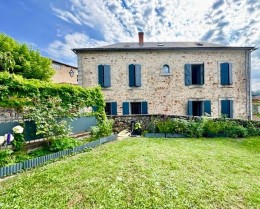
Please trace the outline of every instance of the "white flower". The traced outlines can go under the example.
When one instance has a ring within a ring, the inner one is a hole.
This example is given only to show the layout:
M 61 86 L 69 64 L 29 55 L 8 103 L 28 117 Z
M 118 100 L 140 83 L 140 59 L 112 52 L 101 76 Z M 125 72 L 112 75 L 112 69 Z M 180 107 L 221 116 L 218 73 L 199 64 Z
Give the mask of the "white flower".
M 0 136 L 0 145 L 4 143 L 5 141 L 5 137 L 4 136 Z
M 16 126 L 12 129 L 14 133 L 23 133 L 24 128 L 19 125 L 17 126 Z
M 10 136 L 10 142 L 14 140 L 14 137 L 11 133 Z M 4 138 L 7 142 L 8 134 L 5 134 L 4 137 Z

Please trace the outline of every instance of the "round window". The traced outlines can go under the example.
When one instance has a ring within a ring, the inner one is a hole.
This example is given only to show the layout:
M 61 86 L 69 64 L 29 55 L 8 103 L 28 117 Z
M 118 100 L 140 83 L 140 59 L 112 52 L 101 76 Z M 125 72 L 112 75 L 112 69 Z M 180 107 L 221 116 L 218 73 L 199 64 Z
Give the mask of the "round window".
M 169 74 L 170 73 L 170 69 L 169 65 L 165 64 L 164 66 L 163 64 L 162 73 L 165 74 Z

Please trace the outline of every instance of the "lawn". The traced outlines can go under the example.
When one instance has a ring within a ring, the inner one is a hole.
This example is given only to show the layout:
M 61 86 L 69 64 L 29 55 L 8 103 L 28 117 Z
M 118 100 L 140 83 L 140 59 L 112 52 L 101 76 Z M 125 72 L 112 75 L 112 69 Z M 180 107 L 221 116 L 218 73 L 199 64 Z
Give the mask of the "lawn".
M 131 138 L 106 144 L 84 153 L 63 159 L 54 163 L 28 171 L 0 182 L 0 208 L 105 208 L 112 209 L 117 208 L 121 209 L 126 208 L 175 208 L 256 208 L 260 208 L 260 137 L 245 139 L 163 139 Z

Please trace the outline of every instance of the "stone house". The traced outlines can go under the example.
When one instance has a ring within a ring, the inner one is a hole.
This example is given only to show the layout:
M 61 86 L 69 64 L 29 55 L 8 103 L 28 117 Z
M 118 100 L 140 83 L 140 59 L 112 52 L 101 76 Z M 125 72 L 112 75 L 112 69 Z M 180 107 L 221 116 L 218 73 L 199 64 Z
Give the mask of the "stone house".
M 52 78 L 52 81 L 55 83 L 64 83 L 73 84 L 77 85 L 78 83 L 77 79 L 78 75 L 78 68 L 74 66 L 69 65 L 61 62 L 55 61 L 57 60 L 52 60 L 52 66 L 55 71 L 55 73 Z
M 135 43 L 119 43 L 96 48 L 78 48 L 72 50 L 77 54 L 79 75 L 78 76 L 78 84 L 84 87 L 95 86 L 99 84 L 102 88 L 106 102 L 106 111 L 108 115 L 156 114 L 186 115 L 201 116 L 206 114 L 216 118 L 225 115 L 230 118 L 251 119 L 252 111 L 251 103 L 250 62 L 251 52 L 256 49 L 253 47 L 235 47 L 225 46 L 203 42 L 144 42 L 143 32 L 139 32 L 139 42 Z

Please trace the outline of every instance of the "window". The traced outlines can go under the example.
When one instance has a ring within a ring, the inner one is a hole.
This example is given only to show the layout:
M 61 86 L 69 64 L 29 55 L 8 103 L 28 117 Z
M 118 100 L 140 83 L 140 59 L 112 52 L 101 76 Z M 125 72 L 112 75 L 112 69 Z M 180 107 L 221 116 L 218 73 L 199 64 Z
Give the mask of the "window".
M 185 64 L 184 69 L 185 67 L 185 85 L 203 85 L 204 83 L 204 64 Z
M 106 115 L 117 115 L 117 102 L 107 102 L 105 108 Z
M 130 64 L 129 67 L 129 86 L 132 87 L 140 87 L 141 85 L 141 65 L 137 64 Z
M 233 100 L 221 100 L 221 116 L 224 116 L 228 118 L 233 118 Z
M 199 101 L 188 101 L 188 115 L 197 116 L 202 116 L 206 114 L 211 115 L 211 101 L 207 100 L 203 101 L 201 100 L 197 100 Z
M 162 75 L 166 75 L 170 74 L 170 69 L 169 65 L 165 64 L 164 64 L 162 68 Z
M 146 102 L 123 102 L 123 115 L 136 114 L 148 114 L 148 103 Z
M 233 83 L 232 78 L 232 64 L 227 62 L 223 63 L 221 63 L 220 66 L 220 84 L 223 85 L 231 85 Z
M 111 85 L 110 65 L 98 65 L 98 82 L 101 87 L 110 87 Z

